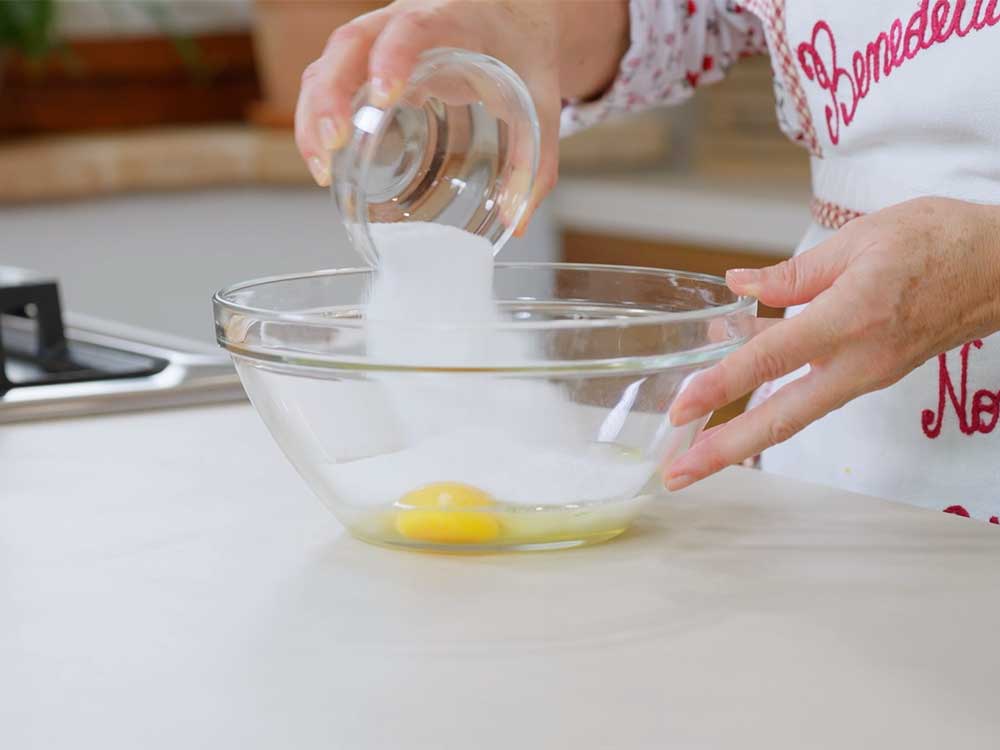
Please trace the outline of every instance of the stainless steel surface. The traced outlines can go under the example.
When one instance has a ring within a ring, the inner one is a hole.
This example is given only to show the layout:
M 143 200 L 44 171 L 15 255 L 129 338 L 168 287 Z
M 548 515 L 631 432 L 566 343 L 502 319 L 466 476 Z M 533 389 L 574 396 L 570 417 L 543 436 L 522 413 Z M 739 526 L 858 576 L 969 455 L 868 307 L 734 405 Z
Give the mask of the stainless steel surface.
M 177 337 L 79 315 L 66 315 L 66 333 L 69 340 L 133 352 L 166 360 L 169 364 L 159 373 L 146 377 L 21 387 L 13 389 L 0 399 L 0 424 L 41 419 L 71 417 L 200 404 L 231 402 L 245 399 L 245 394 L 226 353 L 211 346 Z
M 19 267 L 7 265 L 0 265 L 0 286 L 5 285 L 17 285 L 45 280 L 45 276 L 35 271 Z

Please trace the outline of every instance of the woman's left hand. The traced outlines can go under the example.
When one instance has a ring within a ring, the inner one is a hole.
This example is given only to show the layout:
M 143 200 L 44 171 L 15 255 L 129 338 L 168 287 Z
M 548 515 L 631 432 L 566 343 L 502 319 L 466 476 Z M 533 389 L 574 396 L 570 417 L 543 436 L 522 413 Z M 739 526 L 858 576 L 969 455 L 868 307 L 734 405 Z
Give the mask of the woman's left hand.
M 1000 330 L 1000 208 L 938 198 L 921 198 L 854 220 L 828 240 L 802 255 L 762 270 L 734 270 L 727 273 L 727 283 L 734 292 L 757 297 L 767 305 L 782 307 L 811 303 L 800 314 L 782 321 L 758 321 L 759 333 L 743 347 L 697 377 L 673 404 L 669 417 L 674 425 L 683 425 L 733 401 L 762 385 L 808 365 L 810 372 L 784 386 L 763 403 L 727 423 L 704 433 L 690 450 L 666 468 L 667 488 L 675 491 L 790 438 L 811 423 L 861 395 L 890 386 L 936 354 Z

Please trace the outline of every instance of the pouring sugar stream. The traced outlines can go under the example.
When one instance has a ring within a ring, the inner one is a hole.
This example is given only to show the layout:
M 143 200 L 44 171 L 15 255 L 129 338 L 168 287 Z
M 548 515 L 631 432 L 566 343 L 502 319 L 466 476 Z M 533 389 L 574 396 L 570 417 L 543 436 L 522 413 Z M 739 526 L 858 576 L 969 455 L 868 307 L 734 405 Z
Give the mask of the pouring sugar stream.
M 584 442 L 581 416 L 560 386 L 542 381 L 513 381 L 486 398 L 490 376 L 439 370 L 481 367 L 487 361 L 526 365 L 539 359 L 523 339 L 513 337 L 499 326 L 505 320 L 493 297 L 493 248 L 486 239 L 452 227 L 419 222 L 372 225 L 372 234 L 379 251 L 379 262 L 366 312 L 368 356 L 374 361 L 439 369 L 415 378 L 412 373 L 385 374 L 378 378 L 395 415 L 405 449 L 340 465 L 330 472 L 330 485 L 361 504 L 381 509 L 391 504 L 400 507 L 393 526 L 402 536 L 419 541 L 448 541 L 460 543 L 492 541 L 512 528 L 522 536 L 532 521 L 483 523 L 482 513 L 508 515 L 523 507 L 550 511 L 538 520 L 539 528 L 552 529 L 554 508 L 579 516 L 582 505 L 634 498 L 656 466 L 615 445 L 600 446 Z M 596 525 L 601 510 L 590 509 Z M 621 511 L 610 511 L 617 521 Z

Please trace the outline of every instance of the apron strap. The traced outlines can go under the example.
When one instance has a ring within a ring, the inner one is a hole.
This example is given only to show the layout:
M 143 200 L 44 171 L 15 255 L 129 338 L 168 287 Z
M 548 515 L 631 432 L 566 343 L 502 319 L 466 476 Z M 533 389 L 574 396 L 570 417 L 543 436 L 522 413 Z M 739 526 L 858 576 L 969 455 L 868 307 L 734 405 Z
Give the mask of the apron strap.
M 838 230 L 851 221 L 865 214 L 813 196 L 810 206 L 811 213 L 817 224 L 831 230 Z

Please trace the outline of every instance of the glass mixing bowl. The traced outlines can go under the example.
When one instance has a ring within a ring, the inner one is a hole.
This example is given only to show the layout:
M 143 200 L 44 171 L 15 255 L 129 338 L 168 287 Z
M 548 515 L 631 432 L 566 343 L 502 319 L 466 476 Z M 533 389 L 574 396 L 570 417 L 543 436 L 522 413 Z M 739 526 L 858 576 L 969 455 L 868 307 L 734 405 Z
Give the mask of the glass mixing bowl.
M 655 269 L 571 264 L 497 263 L 493 289 L 504 316 L 488 325 L 414 326 L 406 332 L 410 345 L 440 352 L 455 340 L 483 342 L 474 361 L 399 364 L 368 345 L 373 322 L 364 320 L 371 269 L 345 269 L 249 281 L 221 291 L 214 298 L 217 339 L 232 356 L 249 397 L 282 450 L 318 496 L 356 537 L 379 544 L 432 550 L 477 551 L 556 548 L 600 542 L 622 533 L 661 487 L 660 467 L 689 446 L 704 422 L 674 429 L 666 416 L 671 404 L 693 375 L 715 363 L 749 339 L 756 301 L 735 296 L 720 278 Z

